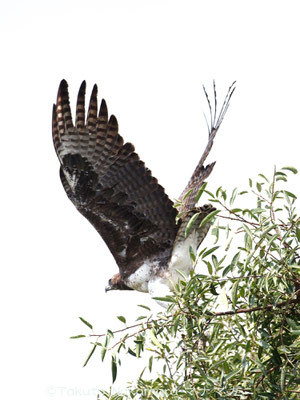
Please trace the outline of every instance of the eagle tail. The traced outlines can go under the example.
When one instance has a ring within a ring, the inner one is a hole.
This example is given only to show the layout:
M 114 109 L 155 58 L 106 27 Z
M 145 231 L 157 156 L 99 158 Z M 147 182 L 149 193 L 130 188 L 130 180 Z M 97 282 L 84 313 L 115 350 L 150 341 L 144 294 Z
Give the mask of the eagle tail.
M 212 147 L 215 136 L 224 118 L 229 106 L 231 98 L 235 90 L 235 80 L 229 88 L 219 113 L 217 113 L 217 98 L 215 80 L 213 83 L 214 103 L 212 107 L 212 105 L 207 92 L 204 86 L 203 87 L 204 93 L 209 107 L 210 121 L 205 115 L 209 135 L 208 142 L 204 151 L 186 187 L 179 198 L 181 205 L 178 210 L 180 213 L 191 210 L 195 205 L 197 193 L 203 184 L 205 180 L 210 174 L 213 169 L 215 162 L 209 164 L 205 166 L 203 165 Z

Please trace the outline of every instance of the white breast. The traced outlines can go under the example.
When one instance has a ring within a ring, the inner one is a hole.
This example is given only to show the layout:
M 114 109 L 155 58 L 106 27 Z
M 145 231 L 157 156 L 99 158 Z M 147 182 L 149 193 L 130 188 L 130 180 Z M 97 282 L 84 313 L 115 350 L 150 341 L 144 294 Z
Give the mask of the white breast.
M 163 297 L 167 296 L 172 295 L 173 287 L 178 281 L 178 279 L 182 279 L 181 275 L 177 272 L 179 271 L 183 272 L 187 277 L 193 267 L 193 263 L 190 257 L 190 252 L 189 250 L 191 246 L 195 254 L 196 254 L 197 245 L 196 234 L 195 232 L 191 232 L 187 239 L 178 242 L 175 246 L 173 250 L 171 258 L 169 263 L 168 268 L 164 273 L 158 276 L 152 275 L 148 284 L 148 290 L 151 297 Z M 156 300 L 159 304 L 165 308 L 169 306 L 169 303 L 164 302 Z
M 178 242 L 174 247 L 169 264 L 169 271 L 171 275 L 171 279 L 176 283 L 179 276 L 177 270 L 182 271 L 187 277 L 193 267 L 193 263 L 190 256 L 190 246 L 192 249 L 195 255 L 197 250 L 198 245 L 197 240 L 197 235 L 194 229 L 186 239 Z
M 151 265 L 149 261 L 146 261 L 145 263 L 141 265 L 138 269 L 125 280 L 126 285 L 131 288 L 138 291 L 144 292 L 148 292 L 148 283 L 150 279 L 152 271 L 153 271 L 153 262 Z
M 196 235 L 195 231 L 190 233 L 187 239 L 177 242 L 172 252 L 168 267 L 165 272 L 158 274 L 159 270 L 158 262 L 150 262 L 150 260 L 145 261 L 138 269 L 125 280 L 126 285 L 135 290 L 143 292 L 148 292 L 153 297 L 164 297 L 171 294 L 174 284 L 176 284 L 178 280 L 182 278 L 178 273 L 177 270 L 183 272 L 187 277 L 193 266 L 189 250 L 191 246 L 195 254 L 197 247 Z

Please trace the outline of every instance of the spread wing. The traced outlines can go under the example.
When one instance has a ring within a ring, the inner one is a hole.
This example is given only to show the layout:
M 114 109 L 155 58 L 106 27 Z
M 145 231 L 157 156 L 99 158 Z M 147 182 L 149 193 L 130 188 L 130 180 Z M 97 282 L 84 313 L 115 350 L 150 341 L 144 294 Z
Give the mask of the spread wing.
M 208 95 L 204 86 L 203 87 L 210 111 L 210 122 L 206 119 L 209 135 L 208 142 L 204 151 L 188 183 L 179 198 L 181 205 L 178 209 L 179 213 L 186 213 L 195 207 L 197 193 L 203 184 L 205 179 L 209 176 L 216 162 L 204 166 L 204 163 L 212 147 L 215 136 L 223 120 L 229 106 L 230 100 L 235 88 L 235 82 L 230 86 L 220 111 L 217 116 L 217 100 L 215 82 L 213 82 L 214 98 L 214 104 L 212 108 Z
M 86 119 L 85 112 L 85 81 L 81 85 L 77 101 L 75 125 L 73 124 L 70 106 L 67 81 L 63 80 L 60 84 L 57 99 L 57 103 L 53 108 L 53 140 L 55 149 L 61 165 L 60 170 L 60 177 L 64 188 L 68 196 L 80 213 L 86 217 L 103 238 L 116 261 L 119 267 L 121 275 L 128 276 L 140 266 L 147 257 L 151 258 L 165 250 L 168 255 L 171 251 L 178 227 L 175 223 L 177 212 L 164 190 L 136 154 L 131 143 L 124 143 L 123 139 L 118 133 L 118 124 L 116 118 L 112 115 L 108 120 L 108 113 L 105 101 L 101 101 L 99 114 L 97 102 L 97 85 L 93 87 Z

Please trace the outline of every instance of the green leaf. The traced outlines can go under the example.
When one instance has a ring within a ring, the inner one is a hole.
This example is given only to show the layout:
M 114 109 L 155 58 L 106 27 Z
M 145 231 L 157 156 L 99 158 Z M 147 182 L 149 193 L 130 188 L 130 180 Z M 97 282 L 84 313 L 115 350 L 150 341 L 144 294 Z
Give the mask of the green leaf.
M 227 275 L 229 271 L 230 272 L 233 268 L 233 265 L 231 264 L 226 267 L 224 269 L 222 273 L 222 275 L 223 277 Z
M 235 188 L 232 193 L 232 195 L 230 199 L 230 203 L 229 201 L 230 206 L 233 204 L 236 198 L 237 194 L 237 188 Z
M 136 357 L 136 353 L 130 348 L 128 348 L 128 353 L 133 356 Z
M 235 308 L 237 300 L 237 294 L 239 282 L 237 281 L 233 284 L 231 292 L 232 304 L 233 308 Z
M 274 224 L 272 225 L 271 225 L 261 233 L 262 238 L 263 237 L 267 235 L 270 231 L 278 227 L 276 226 L 278 225 Z
M 151 309 L 147 306 L 143 305 L 139 305 L 137 306 L 145 309 L 149 311 L 151 311 Z
M 258 175 L 267 181 L 266 182 L 270 183 L 269 182 L 269 180 L 264 176 L 266 175 L 260 174 Z
M 193 264 L 196 260 L 196 255 L 192 247 L 193 246 L 189 246 L 189 251 L 190 257 L 193 262 Z
M 213 228 L 212 231 L 212 235 L 215 236 L 215 242 L 213 243 L 217 243 L 219 239 L 219 234 L 220 230 L 219 226 L 217 226 Z
M 150 330 L 149 335 L 150 333 L 150 338 L 153 344 L 162 349 L 163 347 L 159 341 L 158 340 L 153 330 Z
M 181 271 L 178 269 L 176 269 L 176 272 L 182 277 L 183 281 L 187 282 L 186 281 L 188 280 L 188 276 L 182 271 Z
M 152 372 L 153 358 L 153 356 L 150 356 L 148 364 L 148 368 L 150 372 Z
M 216 286 L 218 286 L 211 283 L 210 286 L 210 291 L 213 295 L 218 296 L 219 294 L 216 290 Z
M 237 213 L 242 211 L 242 209 L 238 208 L 234 208 L 229 211 L 232 213 Z
M 222 191 L 222 187 L 220 186 L 216 191 L 216 197 L 219 197 L 220 192 Z
M 211 191 L 205 190 L 205 194 L 206 193 L 210 196 L 211 196 L 213 200 L 215 197 L 213 194 L 214 193 L 209 192 Z
M 166 302 L 175 303 L 176 303 L 176 300 L 170 296 L 167 296 L 163 297 L 152 297 L 152 299 Z
M 148 317 L 146 316 L 141 316 L 137 317 L 135 321 L 139 321 L 140 320 L 145 319 Z
M 144 342 L 140 340 L 137 340 L 135 341 L 136 345 L 136 357 L 139 358 L 140 356 L 141 351 L 143 348 Z
M 276 176 L 276 181 L 281 181 L 279 180 L 286 182 L 287 182 L 287 179 L 283 176 L 278 176 L 277 178 Z
M 300 230 L 297 226 L 296 228 L 296 236 L 298 241 L 300 242 Z
M 195 199 L 195 203 L 197 203 L 201 197 L 207 185 L 207 182 L 205 182 L 198 191 Z
M 104 359 L 106 354 L 107 349 L 104 345 L 101 350 L 101 361 L 103 362 Z
M 225 202 L 227 198 L 227 196 L 226 191 L 222 190 L 221 194 L 223 199 L 224 199 Z
M 204 225 L 212 220 L 220 211 L 221 210 L 215 210 L 213 211 L 206 216 L 201 222 L 199 226 L 200 227 L 204 226 Z
M 213 269 L 211 263 L 207 262 L 206 263 L 208 271 L 208 272 L 211 276 L 213 273 Z
M 216 246 L 214 247 L 209 249 L 203 253 L 201 257 L 202 259 L 206 257 L 210 254 L 212 253 L 220 247 L 221 246 Z
M 70 339 L 74 339 L 86 337 L 85 335 L 79 335 L 75 336 L 71 336 Z
M 232 265 L 235 267 L 237 264 L 239 260 L 240 256 L 240 251 L 236 253 L 233 258 L 231 264 Z
M 79 317 L 80 320 L 91 329 L 93 329 L 93 326 L 83 318 L 81 317 Z
M 94 344 L 94 345 L 84 364 L 83 367 L 85 367 L 95 351 L 95 350 L 97 346 L 97 344 Z
M 190 219 L 186 227 L 185 232 L 185 236 L 186 238 L 189 234 L 196 220 L 200 214 L 199 212 L 197 213 L 195 213 Z
M 176 217 L 176 223 L 177 225 L 179 221 L 182 217 L 183 216 L 185 215 L 185 212 L 180 212 L 182 213 L 178 213 Z
M 245 235 L 244 239 L 245 243 L 245 247 L 248 252 L 250 252 L 252 249 L 252 239 L 246 232 Z
M 284 353 L 285 354 L 289 354 L 290 352 L 289 348 L 283 345 L 281 347 L 280 345 L 277 349 L 280 354 Z
M 173 204 L 173 207 L 176 208 L 180 207 L 182 204 L 182 202 L 179 202 L 179 201 L 175 199 L 176 203 L 177 204 Z
M 300 325 L 296 325 L 298 324 L 293 320 L 290 318 L 286 318 L 287 321 L 290 326 L 294 329 L 300 329 Z
M 217 269 L 219 265 L 217 257 L 213 254 L 212 257 L 213 264 L 215 268 L 216 269 Z
M 109 339 L 114 337 L 114 333 L 109 329 L 107 329 L 107 335 L 106 335 L 109 340 L 111 340 Z
M 227 296 L 225 288 L 222 288 L 220 292 L 220 294 L 218 300 L 222 309 L 228 310 L 229 308 Z
M 252 237 L 252 233 L 248 226 L 246 224 L 242 224 L 242 225 L 244 229 L 246 233 L 247 231 L 247 233 L 250 237 L 251 239 Z
M 225 249 L 226 253 L 228 251 L 231 245 L 233 238 L 234 237 L 231 237 L 226 246 Z
M 116 379 L 117 375 L 117 366 L 116 357 L 112 355 L 111 363 L 112 377 L 112 382 L 114 383 Z
M 297 199 L 297 196 L 294 194 L 288 191 L 284 190 L 283 192 L 288 196 L 294 199 Z
M 239 374 L 240 372 L 239 370 L 235 370 L 229 373 L 225 376 L 226 381 L 230 381 L 233 377 Z
M 269 348 L 270 346 L 266 341 L 262 340 L 260 340 L 259 343 L 260 346 L 264 348 Z
M 300 337 L 300 329 L 296 330 L 291 330 L 291 335 L 296 336 L 298 337 L 296 338 Z M 297 338 L 297 342 L 296 346 L 299 347 L 298 339 Z
M 184 200 L 192 193 L 194 189 L 191 189 L 184 195 L 183 200 Z
M 117 316 L 118 319 L 125 324 L 126 324 L 126 320 L 125 317 L 121 316 Z
M 280 198 L 279 199 L 283 197 L 280 197 L 281 191 L 275 191 L 275 192 L 271 200 L 273 201 L 271 202 L 274 202 L 276 198 Z
M 282 366 L 281 371 L 280 382 L 281 390 L 284 391 L 285 385 L 285 368 L 283 367 Z
M 208 369 L 209 372 L 211 369 L 216 369 L 216 367 L 223 364 L 224 362 L 225 364 L 225 360 L 223 359 L 224 360 L 220 360 L 212 364 Z M 214 351 L 215 353 L 215 348 Z
M 281 168 L 284 170 L 288 170 L 294 173 L 295 174 L 299 173 L 298 172 L 298 170 L 296 168 L 289 166 Z
M 287 175 L 285 173 L 281 172 L 277 172 L 276 171 L 275 176 L 282 176 L 286 177 Z

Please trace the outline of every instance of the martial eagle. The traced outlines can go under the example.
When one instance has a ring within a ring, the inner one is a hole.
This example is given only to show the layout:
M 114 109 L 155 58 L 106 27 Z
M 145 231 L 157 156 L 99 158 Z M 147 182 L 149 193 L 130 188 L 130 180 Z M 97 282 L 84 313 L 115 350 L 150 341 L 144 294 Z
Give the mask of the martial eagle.
M 119 267 L 119 272 L 110 279 L 106 290 L 118 289 L 123 290 L 133 289 L 143 292 L 149 292 L 152 297 L 167 295 L 179 278 L 178 270 L 188 275 L 193 265 L 190 255 L 190 248 L 195 253 L 209 230 L 210 223 L 199 226 L 204 217 L 214 210 L 212 204 L 196 207 L 196 196 L 204 181 L 210 174 L 215 164 L 203 165 L 212 146 L 213 141 L 228 108 L 230 99 L 235 88 L 233 83 L 230 87 L 218 116 L 216 112 L 216 93 L 214 85 L 214 106 L 212 108 L 204 88 L 210 111 L 210 119 L 208 123 L 209 137 L 207 145 L 191 178 L 179 198 L 179 207 L 175 208 L 173 203 L 165 193 L 164 189 L 152 175 L 150 171 L 140 159 L 131 143 L 124 143 L 123 138 L 119 135 L 117 119 L 113 114 L 108 118 L 107 104 L 103 99 L 98 113 L 97 86 L 93 87 L 86 118 L 85 105 L 85 97 L 86 85 L 85 81 L 80 85 L 77 101 L 75 125 L 72 119 L 67 82 L 62 80 L 59 87 L 56 105 L 53 106 L 53 123 L 52 128 L 54 145 L 60 164 L 60 178 L 67 195 L 81 214 L 87 218 L 104 240 Z M 187 238 L 185 234 L 187 223 L 195 213 L 200 213 Z

